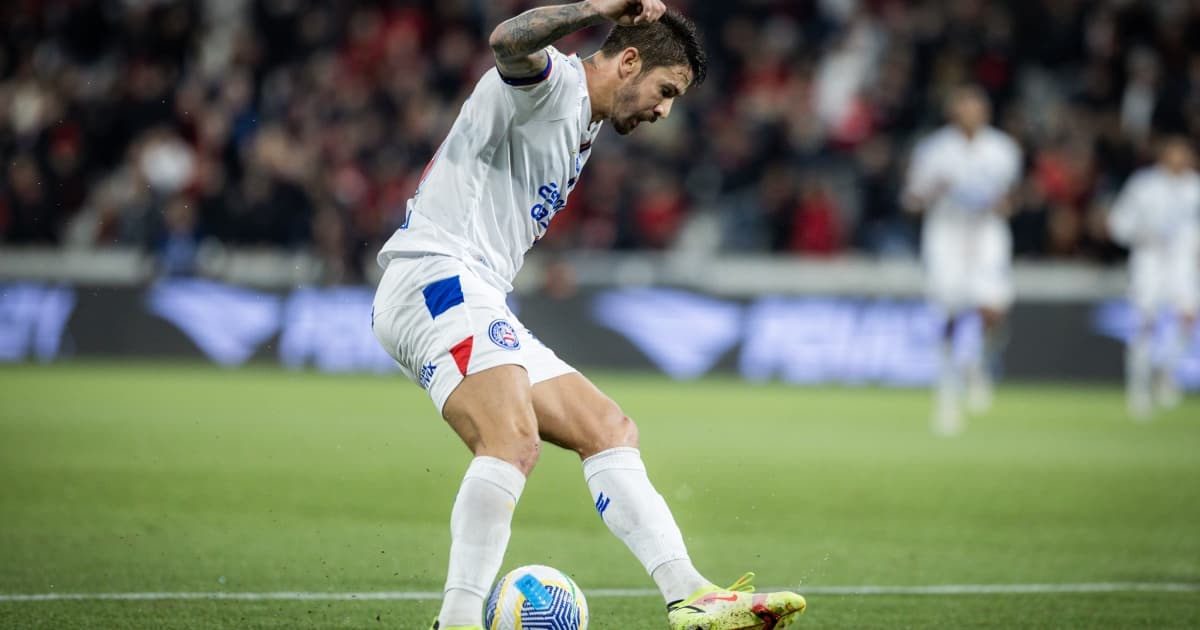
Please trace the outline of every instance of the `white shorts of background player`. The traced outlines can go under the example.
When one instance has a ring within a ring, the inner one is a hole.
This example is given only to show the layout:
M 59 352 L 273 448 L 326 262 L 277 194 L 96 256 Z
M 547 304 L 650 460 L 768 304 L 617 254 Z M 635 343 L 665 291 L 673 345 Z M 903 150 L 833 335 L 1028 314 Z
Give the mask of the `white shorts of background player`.
M 1145 317 L 1166 309 L 1178 314 L 1195 315 L 1200 304 L 1200 259 L 1196 255 L 1194 249 L 1183 253 L 1171 251 L 1165 248 L 1145 247 L 1135 249 L 1131 254 L 1129 263 L 1130 281 L 1130 298 L 1137 311 Z
M 999 216 L 989 215 L 980 217 L 931 217 L 924 222 L 922 238 L 922 260 L 926 274 L 928 298 L 945 314 L 954 315 L 968 309 L 985 308 L 1002 311 L 1007 310 L 1013 302 L 1013 290 L 1011 276 L 1012 245 L 1010 231 L 1006 221 Z

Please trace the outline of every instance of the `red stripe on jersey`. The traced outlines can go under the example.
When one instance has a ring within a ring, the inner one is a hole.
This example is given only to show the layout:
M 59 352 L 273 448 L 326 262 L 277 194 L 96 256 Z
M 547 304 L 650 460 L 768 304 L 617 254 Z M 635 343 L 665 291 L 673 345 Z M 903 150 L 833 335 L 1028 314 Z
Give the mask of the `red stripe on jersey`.
M 425 180 L 429 172 L 439 157 L 446 141 L 444 140 L 424 169 L 418 181 L 418 190 Z

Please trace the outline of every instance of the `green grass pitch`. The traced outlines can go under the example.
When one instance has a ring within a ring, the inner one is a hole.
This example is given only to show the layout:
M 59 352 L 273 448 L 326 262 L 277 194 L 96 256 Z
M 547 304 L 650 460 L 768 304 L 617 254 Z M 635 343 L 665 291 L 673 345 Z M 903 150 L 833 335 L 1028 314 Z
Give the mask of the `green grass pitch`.
M 424 630 L 436 611 L 437 601 L 4 601 L 3 595 L 39 593 L 438 591 L 445 567 L 451 501 L 470 456 L 436 416 L 422 391 L 398 377 L 332 377 L 259 368 L 232 371 L 189 365 L 86 363 L 0 367 L 0 628 L 392 628 Z M 974 419 L 961 439 L 939 440 L 926 432 L 927 392 L 747 385 L 727 378 L 677 384 L 656 376 L 602 374 L 594 379 L 639 422 L 650 476 L 672 506 L 700 570 L 721 583 L 754 569 L 759 585 L 797 588 L 967 584 L 1200 583 L 1200 404 L 1195 399 L 1143 426 L 1125 420 L 1119 388 L 1002 387 L 994 411 Z M 1200 591 L 938 595 L 812 595 L 800 628 L 1177 628 L 1200 626 Z M 653 587 L 636 561 L 597 519 L 574 456 L 548 448 L 521 501 L 505 566 L 546 563 L 572 574 L 584 590 Z M 592 597 L 594 630 L 665 629 L 660 600 L 647 597 Z

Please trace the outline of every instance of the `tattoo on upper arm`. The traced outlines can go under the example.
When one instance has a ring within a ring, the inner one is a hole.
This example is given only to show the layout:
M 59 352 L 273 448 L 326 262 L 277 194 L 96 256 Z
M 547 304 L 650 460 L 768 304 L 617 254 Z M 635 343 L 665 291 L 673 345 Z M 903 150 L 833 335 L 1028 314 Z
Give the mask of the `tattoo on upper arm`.
M 503 74 L 518 75 L 534 74 L 544 69 L 547 62 L 544 48 L 565 35 L 590 25 L 603 21 L 604 17 L 598 15 L 584 3 L 575 3 L 534 9 L 527 11 L 500 24 L 492 34 L 489 42 L 497 58 L 497 66 Z

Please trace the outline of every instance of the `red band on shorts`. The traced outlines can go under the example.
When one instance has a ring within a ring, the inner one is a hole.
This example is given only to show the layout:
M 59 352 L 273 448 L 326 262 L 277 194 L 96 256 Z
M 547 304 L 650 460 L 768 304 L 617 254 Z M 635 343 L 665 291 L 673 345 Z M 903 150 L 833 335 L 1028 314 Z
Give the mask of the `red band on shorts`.
M 451 348 L 451 353 L 462 375 L 466 376 L 473 348 L 473 337 L 468 337 Z

